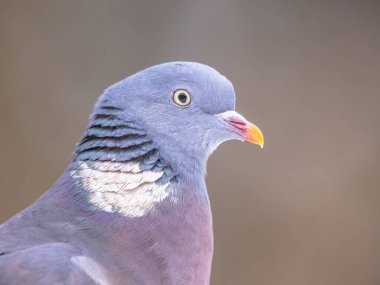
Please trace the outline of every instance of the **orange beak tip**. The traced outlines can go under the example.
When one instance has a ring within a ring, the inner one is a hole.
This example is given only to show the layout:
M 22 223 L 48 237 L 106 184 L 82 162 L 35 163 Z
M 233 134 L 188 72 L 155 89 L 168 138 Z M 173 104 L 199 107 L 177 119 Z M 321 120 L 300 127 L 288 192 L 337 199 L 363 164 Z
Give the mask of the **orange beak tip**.
M 256 125 L 249 123 L 249 127 L 247 131 L 247 141 L 259 145 L 262 149 L 264 146 L 264 137 L 261 131 Z

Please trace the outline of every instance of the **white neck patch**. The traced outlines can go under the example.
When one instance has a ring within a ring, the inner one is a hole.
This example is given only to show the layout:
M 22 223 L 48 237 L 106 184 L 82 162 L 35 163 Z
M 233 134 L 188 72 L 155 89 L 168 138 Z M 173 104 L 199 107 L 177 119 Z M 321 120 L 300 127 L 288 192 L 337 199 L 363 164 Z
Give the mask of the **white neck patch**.
M 79 180 L 81 186 L 89 195 L 89 202 L 94 205 L 97 209 L 112 213 L 117 213 L 129 217 L 141 217 L 153 210 L 156 205 L 170 196 L 174 203 L 176 201 L 168 187 L 170 182 L 162 184 L 156 182 L 164 175 L 164 171 L 141 170 L 137 161 L 131 161 L 123 163 L 119 162 L 82 161 L 78 161 L 78 167 L 70 173 L 73 178 Z

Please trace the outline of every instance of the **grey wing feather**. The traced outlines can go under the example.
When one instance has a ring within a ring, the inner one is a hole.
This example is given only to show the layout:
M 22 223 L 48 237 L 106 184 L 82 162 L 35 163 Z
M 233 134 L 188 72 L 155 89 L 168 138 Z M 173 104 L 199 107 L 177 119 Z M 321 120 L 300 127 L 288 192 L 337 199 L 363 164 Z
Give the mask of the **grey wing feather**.
M 32 284 L 41 285 L 53 285 L 51 284 L 68 285 L 80 284 L 87 285 L 94 285 L 98 283 L 93 280 L 79 267 L 73 262 L 73 258 L 81 254 L 73 247 L 64 243 L 48 243 L 50 244 L 40 245 L 9 253 L 5 253 L 0 256 L 0 285 L 28 285 Z

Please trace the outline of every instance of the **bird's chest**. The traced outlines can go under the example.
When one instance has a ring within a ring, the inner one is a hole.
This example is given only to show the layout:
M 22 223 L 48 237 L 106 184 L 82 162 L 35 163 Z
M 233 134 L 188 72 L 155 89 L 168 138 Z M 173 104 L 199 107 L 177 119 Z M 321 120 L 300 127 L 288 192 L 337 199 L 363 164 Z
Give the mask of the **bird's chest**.
M 100 230 L 95 235 L 106 235 L 103 251 L 114 265 L 115 271 L 112 275 L 119 275 L 118 280 L 131 280 L 130 284 L 209 284 L 213 244 L 211 212 L 204 183 L 197 187 L 180 184 L 168 170 L 153 166 L 149 169 L 130 163 L 95 163 L 82 162 L 72 174 L 86 194 L 87 199 L 91 206 L 98 214 L 94 219 L 95 224 L 102 219 L 102 225 L 92 227 Z
M 186 205 L 170 205 L 160 204 L 161 208 L 153 215 L 137 219 L 121 222 L 120 226 L 124 223 L 123 229 L 115 239 L 115 243 L 119 244 L 118 248 L 124 249 L 118 252 L 121 269 L 126 278 L 130 271 L 140 273 L 131 284 L 184 284 L 188 285 L 195 284 L 209 284 L 213 246 L 212 221 L 209 207 L 207 203 L 197 201 Z

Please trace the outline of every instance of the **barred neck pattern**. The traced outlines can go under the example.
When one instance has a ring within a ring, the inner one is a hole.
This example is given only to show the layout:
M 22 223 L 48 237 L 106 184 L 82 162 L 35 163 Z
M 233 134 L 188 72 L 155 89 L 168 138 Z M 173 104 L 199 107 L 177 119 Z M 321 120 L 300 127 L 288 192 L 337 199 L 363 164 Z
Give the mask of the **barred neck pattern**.
M 110 106 L 104 105 L 99 107 L 77 148 L 71 175 L 75 180 L 77 185 L 87 193 L 88 201 L 97 209 L 108 212 L 118 213 L 130 217 L 141 217 L 154 210 L 155 206 L 166 199 L 176 202 L 177 196 L 172 187 L 168 187 L 177 181 L 177 177 L 170 166 L 163 161 L 155 144 L 135 122 L 122 119 L 121 113 L 123 110 Z

